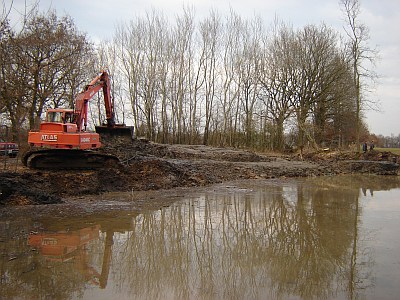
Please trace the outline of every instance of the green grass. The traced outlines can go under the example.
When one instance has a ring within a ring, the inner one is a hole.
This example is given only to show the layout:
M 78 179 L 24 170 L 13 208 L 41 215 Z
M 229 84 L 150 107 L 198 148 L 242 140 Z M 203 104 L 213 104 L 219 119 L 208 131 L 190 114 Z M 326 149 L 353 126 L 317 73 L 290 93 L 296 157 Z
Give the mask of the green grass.
M 376 147 L 373 149 L 381 152 L 389 152 L 393 153 L 397 155 L 400 155 L 400 148 L 380 148 Z

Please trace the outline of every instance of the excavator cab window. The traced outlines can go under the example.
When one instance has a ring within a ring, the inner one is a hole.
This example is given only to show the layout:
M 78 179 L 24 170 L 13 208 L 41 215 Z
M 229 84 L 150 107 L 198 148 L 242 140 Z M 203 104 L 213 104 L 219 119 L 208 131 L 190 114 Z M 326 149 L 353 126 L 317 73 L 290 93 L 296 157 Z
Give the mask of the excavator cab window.
M 47 115 L 46 121 L 48 122 L 57 123 L 61 123 L 63 122 L 62 117 L 62 112 L 48 112 Z
M 68 112 L 65 112 L 64 121 L 64 123 L 72 123 L 73 119 L 73 113 L 71 112 L 72 113 Z

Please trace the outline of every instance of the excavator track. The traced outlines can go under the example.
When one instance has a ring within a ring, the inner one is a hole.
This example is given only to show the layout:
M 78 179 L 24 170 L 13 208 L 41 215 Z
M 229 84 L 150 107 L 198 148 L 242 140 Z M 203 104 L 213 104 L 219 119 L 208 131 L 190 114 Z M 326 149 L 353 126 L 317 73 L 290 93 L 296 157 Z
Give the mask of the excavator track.
M 72 170 L 99 169 L 106 167 L 115 166 L 119 164 L 118 158 L 112 155 L 97 152 L 88 150 L 62 149 L 42 149 L 40 150 L 33 150 L 26 153 L 22 159 L 24 165 L 32 169 L 55 170 L 63 170 L 68 169 Z

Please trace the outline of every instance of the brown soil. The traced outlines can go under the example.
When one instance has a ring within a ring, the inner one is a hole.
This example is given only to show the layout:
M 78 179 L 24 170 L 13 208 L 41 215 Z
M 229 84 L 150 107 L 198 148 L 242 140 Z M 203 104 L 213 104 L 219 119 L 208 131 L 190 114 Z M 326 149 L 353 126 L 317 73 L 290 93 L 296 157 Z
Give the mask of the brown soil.
M 199 145 L 166 145 L 158 144 L 139 139 L 129 142 L 119 139 L 109 139 L 101 151 L 118 156 L 121 162 L 119 166 L 109 166 L 102 170 L 78 171 L 74 170 L 46 171 L 30 170 L 10 162 L 3 164 L 9 166 L 0 172 L 0 205 L 16 205 L 62 203 L 65 198 L 86 195 L 96 195 L 104 192 L 164 190 L 176 187 L 204 186 L 216 183 L 240 179 L 317 176 L 356 172 L 395 175 L 398 169 L 397 156 L 390 153 L 385 153 L 374 151 L 361 155 L 349 152 L 329 152 L 309 153 L 301 159 L 297 155 L 291 156 L 261 154 L 249 151 L 226 148 L 216 148 Z

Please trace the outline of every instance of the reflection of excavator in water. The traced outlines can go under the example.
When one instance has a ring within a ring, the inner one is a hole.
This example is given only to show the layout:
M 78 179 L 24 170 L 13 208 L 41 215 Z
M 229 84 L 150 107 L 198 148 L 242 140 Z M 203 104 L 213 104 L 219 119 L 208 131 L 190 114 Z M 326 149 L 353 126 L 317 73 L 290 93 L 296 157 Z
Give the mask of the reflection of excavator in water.
M 94 226 L 71 231 L 62 231 L 51 233 L 30 233 L 28 240 L 28 245 L 35 247 L 44 258 L 50 263 L 64 263 L 71 260 L 75 269 L 83 274 L 88 281 L 95 285 L 99 285 L 101 288 L 105 288 L 107 284 L 110 268 L 111 261 L 113 240 L 114 232 L 109 230 L 105 232 L 104 249 L 102 264 L 99 271 L 89 264 L 89 260 L 88 244 L 100 238 L 99 234 L 100 228 L 99 224 Z
M 113 164 L 118 163 L 118 158 L 112 155 L 91 151 L 101 147 L 100 135 L 121 136 L 126 136 L 132 138 L 132 131 L 131 127 L 115 123 L 114 110 L 111 97 L 109 76 L 106 71 L 102 71 L 97 77 L 95 77 L 75 99 L 74 109 L 48 109 L 45 121 L 41 122 L 39 131 L 29 131 L 28 144 L 34 148 L 26 153 L 23 158 L 24 165 L 31 168 L 44 169 L 89 169 L 100 168 L 107 164 Z M 107 123 L 102 126 L 96 126 L 96 133 L 86 131 L 89 100 L 102 88 L 103 92 Z
M 118 212 L 114 211 L 109 212 L 99 215 L 96 214 L 84 217 L 84 223 L 81 216 L 73 217 L 72 216 L 63 221 L 57 217 L 53 218 L 49 217 L 42 218 L 37 219 L 33 228 L 28 237 L 27 244 L 37 250 L 40 255 L 44 258 L 44 261 L 36 261 L 40 264 L 45 268 L 39 267 L 35 269 L 40 272 L 47 267 L 59 268 L 61 264 L 67 263 L 74 268 L 69 270 L 77 271 L 84 276 L 87 281 L 102 288 L 107 287 L 108 279 L 112 266 L 113 251 L 119 250 L 113 248 L 114 240 L 118 241 L 121 236 L 133 231 L 137 214 L 130 211 L 122 211 Z M 55 273 L 61 276 L 65 276 L 65 274 L 57 271 Z M 75 277 L 75 275 L 71 274 L 65 278 Z M 123 255 L 117 259 L 123 259 Z

